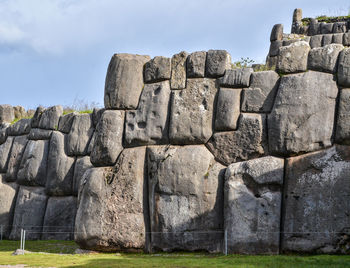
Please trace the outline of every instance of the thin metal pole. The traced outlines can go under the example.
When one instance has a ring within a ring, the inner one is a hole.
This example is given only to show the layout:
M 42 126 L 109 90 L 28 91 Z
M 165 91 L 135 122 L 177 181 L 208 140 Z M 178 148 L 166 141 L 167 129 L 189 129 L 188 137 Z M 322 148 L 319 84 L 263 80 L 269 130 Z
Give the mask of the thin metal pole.
M 225 228 L 224 235 L 225 249 L 225 255 L 228 255 L 227 240 L 227 231 Z
M 23 242 L 23 254 L 24 256 L 25 244 L 25 240 L 26 232 L 24 229 Z
M 23 229 L 21 229 L 21 234 L 20 247 L 21 251 L 22 250 L 22 246 L 23 236 Z

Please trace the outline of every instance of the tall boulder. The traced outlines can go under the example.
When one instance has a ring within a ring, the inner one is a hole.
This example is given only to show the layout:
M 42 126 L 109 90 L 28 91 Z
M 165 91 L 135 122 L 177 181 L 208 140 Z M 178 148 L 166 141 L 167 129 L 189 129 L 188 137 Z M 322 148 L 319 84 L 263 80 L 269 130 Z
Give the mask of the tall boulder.
M 10 158 L 9 157 L 11 150 L 14 138 L 12 137 L 8 137 L 4 143 L 0 145 L 0 173 L 6 173 L 7 171 L 8 163 Z
M 308 43 L 304 41 L 300 41 L 290 44 L 292 45 L 282 47 L 279 49 L 279 53 L 277 63 L 277 70 L 282 73 L 290 73 L 303 72 L 307 70 L 308 54 L 310 50 L 310 47 Z
M 14 114 L 14 110 L 12 106 L 7 104 L 4 104 L 0 105 L 0 124 L 7 123 L 11 123 L 15 118 Z
M 5 177 L 6 177 L 6 181 L 11 182 L 12 182 L 16 181 L 18 169 L 20 165 L 25 147 L 27 143 L 27 136 L 25 135 L 23 136 L 16 136 L 13 141 L 10 154 L 9 155 L 8 166 L 7 171 Z
M 62 106 L 58 105 L 56 105 L 48 108 L 40 112 L 39 110 L 40 116 L 40 120 L 38 126 L 39 128 L 46 129 L 57 130 L 58 128 L 59 121 L 60 117 L 63 113 L 63 109 Z
M 186 61 L 188 56 L 188 52 L 183 51 L 179 53 L 174 55 L 171 60 L 172 69 L 171 72 L 171 78 L 170 82 L 171 88 L 176 90 L 180 89 L 184 89 L 186 86 Z
M 340 53 L 338 67 L 338 71 L 337 76 L 338 74 L 338 82 L 340 86 L 346 87 L 350 87 L 350 48 L 346 48 Z

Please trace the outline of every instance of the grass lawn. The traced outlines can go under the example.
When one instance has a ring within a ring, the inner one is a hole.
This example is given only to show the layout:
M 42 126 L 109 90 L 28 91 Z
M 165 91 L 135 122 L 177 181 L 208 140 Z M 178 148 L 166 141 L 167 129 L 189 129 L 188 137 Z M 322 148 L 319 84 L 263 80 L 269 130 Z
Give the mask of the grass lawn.
M 202 253 L 174 253 L 170 254 L 164 253 L 150 255 L 150 254 L 133 253 L 117 254 L 113 253 L 107 254 L 103 253 L 83 255 L 72 254 L 77 247 L 75 243 L 70 241 L 26 241 L 26 250 L 37 253 L 32 253 L 16 256 L 11 255 L 15 249 L 19 248 L 19 241 L 0 241 L 0 265 L 6 265 L 25 264 L 29 266 L 48 267 L 97 267 L 101 268 L 106 267 L 235 267 L 243 268 L 264 267 L 288 267 L 292 268 L 305 267 L 328 267 L 350 267 L 350 256 L 337 256 L 325 255 L 305 256 L 287 255 L 271 256 L 251 256 L 231 255 L 227 256 L 219 255 L 209 255 Z

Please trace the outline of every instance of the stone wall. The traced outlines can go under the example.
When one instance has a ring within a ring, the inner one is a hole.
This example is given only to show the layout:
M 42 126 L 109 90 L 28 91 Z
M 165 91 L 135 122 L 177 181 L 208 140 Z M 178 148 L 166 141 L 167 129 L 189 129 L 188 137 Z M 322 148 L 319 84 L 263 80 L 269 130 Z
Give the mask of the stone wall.
M 105 86 L 105 109 L 94 109 L 92 114 L 73 113 L 64 115 L 59 105 L 45 109 L 39 107 L 31 119 L 23 119 L 11 125 L 11 106 L 0 106 L 0 176 L 1 224 L 5 226 L 5 236 L 17 240 L 22 227 L 28 231 L 29 239 L 69 239 L 73 238 L 82 248 L 109 251 L 123 250 L 168 251 L 178 250 L 223 252 L 225 232 L 228 251 L 232 253 L 257 254 L 276 254 L 285 252 L 322 253 L 348 253 L 350 246 L 350 123 L 350 50 L 337 43 L 312 49 L 307 41 L 297 41 L 278 49 L 276 57 L 276 70 L 256 72 L 251 68 L 231 69 L 231 56 L 225 50 L 210 50 L 191 53 L 182 52 L 170 58 L 122 54 L 115 54 L 109 64 Z M 279 26 L 274 28 L 272 39 L 280 39 L 283 34 Z

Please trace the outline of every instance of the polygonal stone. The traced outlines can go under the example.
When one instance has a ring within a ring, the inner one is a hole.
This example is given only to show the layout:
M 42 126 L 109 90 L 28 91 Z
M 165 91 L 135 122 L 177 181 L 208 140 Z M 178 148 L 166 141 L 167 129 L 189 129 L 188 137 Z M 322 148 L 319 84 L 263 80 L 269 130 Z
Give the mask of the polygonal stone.
M 145 245 L 145 238 L 146 236 L 144 215 L 146 208 L 144 198 L 147 183 L 144 182 L 145 147 L 140 147 L 136 148 L 130 148 L 123 151 L 114 167 L 94 168 L 89 169 L 84 175 L 82 188 L 79 194 L 79 207 L 77 213 L 75 227 L 75 240 L 82 248 L 87 249 L 106 251 L 143 249 Z
M 331 139 L 333 127 L 335 107 L 335 100 L 338 90 L 337 85 L 333 78 L 333 75 L 319 72 L 309 71 L 305 73 L 283 76 L 281 80 L 274 106 L 271 113 L 268 118 L 269 144 L 270 152 L 280 154 L 286 155 L 317 150 L 331 145 Z
M 287 159 L 284 201 L 284 216 L 282 236 L 282 252 L 321 253 L 346 253 L 346 244 L 342 246 L 342 239 L 349 233 L 350 211 L 349 193 L 350 191 L 350 148 L 345 146 L 334 146 L 334 147 L 321 151 Z
M 218 96 L 216 115 L 215 122 L 215 130 L 232 130 L 236 129 L 238 120 L 240 113 L 240 101 L 241 89 L 220 88 Z
M 26 239 L 31 240 L 37 240 L 41 238 L 41 235 L 46 205 L 47 201 L 47 197 L 45 193 L 45 189 L 41 187 L 32 187 L 20 186 L 18 194 L 14 214 L 12 230 L 10 236 L 10 240 L 19 240 L 21 236 L 21 229 L 26 230 Z
M 238 68 L 236 69 L 232 69 L 226 70 L 225 74 L 223 77 L 219 78 L 219 83 L 221 87 L 238 88 L 247 87 L 249 86 L 251 74 L 254 72 L 252 68 Z
M 31 129 L 31 119 L 20 119 L 20 120 L 9 126 L 7 130 L 7 134 L 11 136 L 15 136 L 24 135 L 29 133 Z
M 264 155 L 266 148 L 266 131 L 265 127 L 266 123 L 266 117 L 262 114 L 252 114 L 242 113 L 238 122 L 239 122 L 238 128 L 236 131 L 222 132 L 214 133 L 214 134 L 207 144 L 208 148 L 219 161 L 226 165 L 239 161 L 242 161 L 258 157 Z
M 279 83 L 279 75 L 274 71 L 264 71 L 260 72 L 255 72 L 251 75 L 250 84 L 250 88 L 243 89 L 242 100 L 243 98 L 242 105 L 242 111 L 247 112 L 270 112 L 272 108 Z
M 289 44 L 291 43 L 287 44 L 286 45 L 285 41 L 279 40 L 275 40 L 277 41 L 272 41 L 270 45 L 269 52 L 269 56 L 271 57 L 278 56 L 279 52 L 279 49 L 283 46 L 291 45 Z
M 169 58 L 164 57 L 160 56 L 156 56 L 151 60 L 146 63 L 145 62 L 144 73 L 144 79 L 145 83 L 152 83 L 159 82 L 165 80 L 169 80 L 171 77 L 171 59 Z
M 343 45 L 339 44 L 331 44 L 324 47 L 316 48 L 310 50 L 308 61 L 308 69 L 319 71 L 334 73 L 336 72 L 337 68 L 337 62 L 339 54 L 343 49 Z
M 262 158 L 231 164 L 227 169 L 225 175 L 225 185 L 224 190 L 225 202 L 224 211 L 225 227 L 228 237 L 227 242 L 228 252 L 232 253 L 247 254 L 279 254 L 281 200 L 284 171 L 284 159 L 268 156 Z
M 324 36 L 323 34 L 322 45 L 323 46 L 325 46 L 331 44 L 333 39 L 333 34 L 325 34 Z
M 46 129 L 57 130 L 60 117 L 63 113 L 63 109 L 62 106 L 58 105 L 47 108 L 43 111 L 40 118 L 39 125 L 38 127 L 41 128 Z
M 17 175 L 17 183 L 24 185 L 33 186 L 45 186 L 46 182 L 47 168 L 47 160 L 49 148 L 49 140 L 39 140 L 37 141 L 29 140 L 24 151 Z
M 343 37 L 343 45 L 346 46 L 350 46 L 350 32 L 348 32 L 344 34 Z
M 350 89 L 341 89 L 340 92 L 339 96 L 338 113 L 337 118 L 336 133 L 335 138 L 337 143 L 350 145 Z
M 349 87 L 350 87 L 350 48 L 345 48 L 340 54 L 339 58 L 338 69 L 338 74 L 337 72 L 338 79 L 338 83 L 340 86 Z
M 31 124 L 32 128 L 38 128 L 42 113 L 44 112 L 45 108 L 41 106 L 38 106 L 32 118 Z
M 184 89 L 186 86 L 186 62 L 188 54 L 188 53 L 184 51 L 174 55 L 171 60 L 171 82 L 170 80 L 171 89 Z
M 293 15 L 293 22 L 298 22 L 302 20 L 302 9 L 298 8 L 294 10 Z
M 188 79 L 186 89 L 179 91 L 172 92 L 171 105 L 171 110 L 169 132 L 169 137 L 172 144 L 197 144 L 206 143 L 212 134 L 212 126 L 214 102 L 217 89 L 214 79 L 203 78 L 205 79 Z
M 11 182 L 12 182 L 16 181 L 17 177 L 18 168 L 19 168 L 24 150 L 27 143 L 27 136 L 16 136 L 14 139 L 10 154 L 9 155 L 8 166 L 6 176 L 5 174 L 6 181 Z
M 3 104 L 4 105 L 0 105 L 0 124 L 6 123 L 10 123 L 15 119 L 14 115 L 14 111 L 12 106 L 11 105 Z
M 70 157 L 66 156 L 64 147 L 65 143 L 65 135 L 57 131 L 54 131 L 51 136 L 50 143 L 48 159 L 47 179 L 46 184 L 46 192 L 51 196 L 56 196 L 71 195 L 72 193 L 73 178 L 74 172 L 74 164 L 75 160 L 74 157 Z
M 311 36 L 310 43 L 310 45 L 311 49 L 320 47 L 322 46 L 322 42 L 323 36 L 321 35 L 313 35 L 315 36 Z
M 126 111 L 125 132 L 125 141 L 126 145 L 133 146 L 151 144 L 156 144 L 167 143 L 168 139 L 168 115 L 170 95 L 171 89 L 170 91 L 169 81 L 166 81 L 157 83 L 144 85 L 145 87 L 140 98 L 140 102 L 137 111 Z
M 25 110 L 23 106 L 18 106 L 20 105 L 16 106 L 13 107 L 15 118 L 22 118 L 26 116 L 27 115 Z
M 329 34 L 333 33 L 333 28 L 334 24 L 333 23 L 329 23 L 321 22 L 320 27 L 320 33 L 323 34 Z
M 105 110 L 104 108 L 94 108 L 92 114 L 92 118 L 94 127 L 96 128 L 97 125 L 101 117 Z
M 345 34 L 340 33 L 342 34 L 333 34 L 332 39 L 332 43 L 337 44 L 343 44 L 343 35 Z
M 120 153 L 123 149 L 122 142 L 123 138 L 124 120 L 124 111 L 119 111 L 105 110 L 98 124 L 96 129 L 96 133 L 94 143 L 91 154 L 91 162 L 96 166 L 105 166 L 114 165 Z
M 126 54 L 114 54 L 109 64 L 105 83 L 104 104 L 107 109 L 136 109 L 143 87 L 143 69 L 146 62 L 150 60 L 149 56 Z
M 58 126 L 58 130 L 62 132 L 63 133 L 68 134 L 70 132 L 72 124 L 76 115 L 78 115 L 78 113 L 77 112 L 74 112 L 67 114 L 60 117 Z
M 74 116 L 74 117 L 71 129 L 67 137 L 67 154 L 70 156 L 76 155 L 81 156 L 86 155 L 89 143 L 94 131 L 92 119 L 92 114 L 79 114 Z
M 194 52 L 189 55 L 187 59 L 186 66 L 187 64 L 187 78 L 204 78 L 205 74 L 205 66 L 207 54 L 207 52 L 203 51 L 197 51 L 199 52 Z
M 36 128 L 32 128 L 29 133 L 28 138 L 30 140 L 45 140 L 50 139 L 51 135 L 53 130 L 42 129 Z
M 149 147 L 147 150 L 150 220 L 151 230 L 151 249 L 167 251 L 176 250 L 205 250 L 211 252 L 219 252 L 222 250 L 223 206 L 223 179 L 225 167 L 216 162 L 210 152 L 202 145 L 193 146 L 177 147 L 173 146 Z
M 6 140 L 8 135 L 7 134 L 7 128 L 11 125 L 8 123 L 2 123 L 4 124 L 0 124 L 0 144 L 3 144 Z
M 312 18 L 311 17 L 308 31 L 308 35 L 311 36 L 317 35 L 320 31 L 320 24 L 316 19 Z
M 270 37 L 270 41 L 281 40 L 282 40 L 283 36 L 283 25 L 281 24 L 275 24 L 272 29 Z
M 346 22 L 335 22 L 333 26 L 333 33 L 345 33 L 347 29 L 346 28 Z
M 86 156 L 82 157 L 78 157 L 76 161 L 74 169 L 73 186 L 73 193 L 74 195 L 78 195 L 80 185 L 84 174 L 88 169 L 93 167 L 92 163 L 91 165 L 90 157 L 89 156 Z
M 226 69 L 231 69 L 231 57 L 229 53 L 227 51 L 223 50 L 209 50 L 207 54 L 206 61 L 206 75 L 207 77 L 216 78 L 224 75 Z
M 302 72 L 307 70 L 307 65 L 308 55 L 310 48 L 309 44 L 304 41 L 300 41 L 291 44 L 291 45 L 280 48 L 278 58 L 277 64 L 277 68 L 280 72 L 285 73 L 289 73 Z
M 0 173 L 6 173 L 8 165 L 10 152 L 11 150 L 14 137 L 7 137 L 6 141 L 2 144 L 0 146 Z
M 74 237 L 74 227 L 75 219 L 77 208 L 77 198 L 72 196 L 66 197 L 50 197 L 47 202 L 46 210 L 44 218 L 43 227 L 43 232 L 41 238 L 43 240 L 72 240 Z

